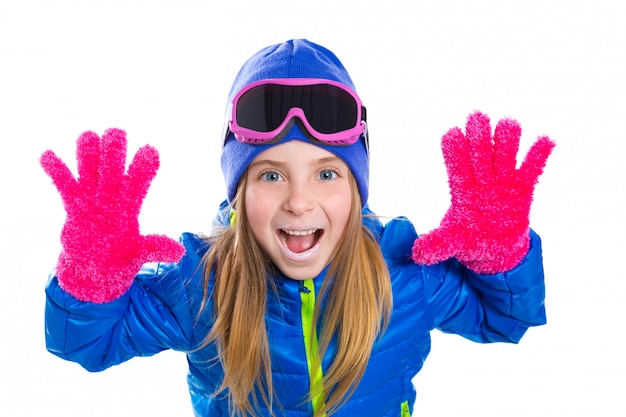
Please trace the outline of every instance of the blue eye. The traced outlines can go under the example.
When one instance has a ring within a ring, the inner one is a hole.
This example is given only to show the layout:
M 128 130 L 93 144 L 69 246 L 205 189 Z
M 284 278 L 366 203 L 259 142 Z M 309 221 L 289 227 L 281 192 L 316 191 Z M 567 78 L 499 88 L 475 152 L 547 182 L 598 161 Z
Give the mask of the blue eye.
M 280 181 L 282 179 L 281 178 L 280 174 L 274 171 L 267 171 L 262 174 L 261 177 L 264 180 L 270 182 Z
M 336 179 L 338 175 L 336 171 L 330 169 L 326 169 L 321 171 L 320 171 L 319 175 L 318 173 L 320 179 L 326 181 L 330 181 Z

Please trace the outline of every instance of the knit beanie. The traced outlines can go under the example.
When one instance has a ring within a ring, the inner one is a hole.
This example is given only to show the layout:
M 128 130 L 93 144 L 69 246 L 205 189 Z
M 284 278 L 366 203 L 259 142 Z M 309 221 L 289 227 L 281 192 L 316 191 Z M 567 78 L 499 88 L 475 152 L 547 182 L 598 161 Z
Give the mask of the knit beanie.
M 232 102 L 235 95 L 244 87 L 253 82 L 273 78 L 315 78 L 333 80 L 344 84 L 356 91 L 348 72 L 333 52 L 321 46 L 304 39 L 295 39 L 266 47 L 255 54 L 243 65 L 235 79 L 230 91 L 228 103 Z M 293 123 L 291 129 L 278 144 L 283 143 L 293 140 L 301 140 L 311 143 L 332 153 L 344 161 L 351 171 L 357 183 L 363 207 L 368 200 L 369 158 L 368 151 L 363 140 L 359 140 L 351 145 L 334 146 L 311 142 L 301 129 L 299 123 Z M 277 144 L 256 145 L 242 143 L 236 140 L 231 132 L 226 139 L 222 152 L 221 165 L 226 184 L 228 201 L 232 204 L 240 178 L 254 158 L 265 150 Z

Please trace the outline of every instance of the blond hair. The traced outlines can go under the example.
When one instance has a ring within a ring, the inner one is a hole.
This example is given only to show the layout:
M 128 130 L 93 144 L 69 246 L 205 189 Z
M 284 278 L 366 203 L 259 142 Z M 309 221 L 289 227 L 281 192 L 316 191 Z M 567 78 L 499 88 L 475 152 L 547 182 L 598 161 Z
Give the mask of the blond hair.
M 205 302 L 208 296 L 208 284 L 211 270 L 215 277 L 213 299 L 215 323 L 201 346 L 216 342 L 225 378 L 216 395 L 226 391 L 234 415 L 255 415 L 254 410 L 262 401 L 271 413 L 275 398 L 272 381 L 270 353 L 265 324 L 266 295 L 274 283 L 266 277 L 273 266 L 268 260 L 254 238 L 246 217 L 245 201 L 246 177 L 244 172 L 233 203 L 237 208 L 237 221 L 229 228 L 219 231 L 212 239 L 211 247 L 203 259 L 205 267 Z M 378 243 L 362 222 L 361 203 L 356 183 L 351 174 L 352 207 L 345 234 L 330 265 L 329 272 L 322 285 L 321 293 L 316 302 L 312 333 L 319 325 L 320 333 L 318 363 L 334 338 L 336 342 L 336 354 L 323 379 L 323 402 L 315 417 L 329 415 L 338 410 L 354 392 L 364 374 L 374 342 L 383 332 L 391 314 L 392 298 L 389 274 Z M 320 392 L 312 392 L 302 401 L 311 401 Z M 320 300 L 324 300 L 323 312 Z

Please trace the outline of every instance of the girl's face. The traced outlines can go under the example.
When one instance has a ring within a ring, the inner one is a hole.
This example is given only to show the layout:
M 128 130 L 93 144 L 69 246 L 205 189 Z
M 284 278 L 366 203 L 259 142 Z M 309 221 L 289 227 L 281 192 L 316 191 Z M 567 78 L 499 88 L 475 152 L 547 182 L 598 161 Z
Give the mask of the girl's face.
M 252 231 L 258 243 L 265 253 L 284 274 L 293 279 L 300 280 L 314 278 L 328 265 L 342 238 L 350 215 L 352 200 L 349 168 L 340 158 L 321 148 L 299 140 L 294 140 L 270 148 L 257 156 L 250 165 L 247 172 L 247 186 L 245 191 L 246 213 Z

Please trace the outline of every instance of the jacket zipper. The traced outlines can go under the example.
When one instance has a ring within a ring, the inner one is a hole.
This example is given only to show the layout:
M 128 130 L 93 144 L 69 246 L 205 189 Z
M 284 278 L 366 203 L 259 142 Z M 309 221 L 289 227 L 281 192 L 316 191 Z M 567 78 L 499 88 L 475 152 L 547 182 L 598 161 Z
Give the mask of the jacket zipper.
M 305 352 L 306 352 L 307 365 L 310 381 L 310 392 L 314 414 L 324 406 L 323 370 L 319 358 L 317 333 L 313 322 L 316 298 L 314 286 L 314 282 L 311 278 L 310 280 L 300 281 L 301 313 Z

